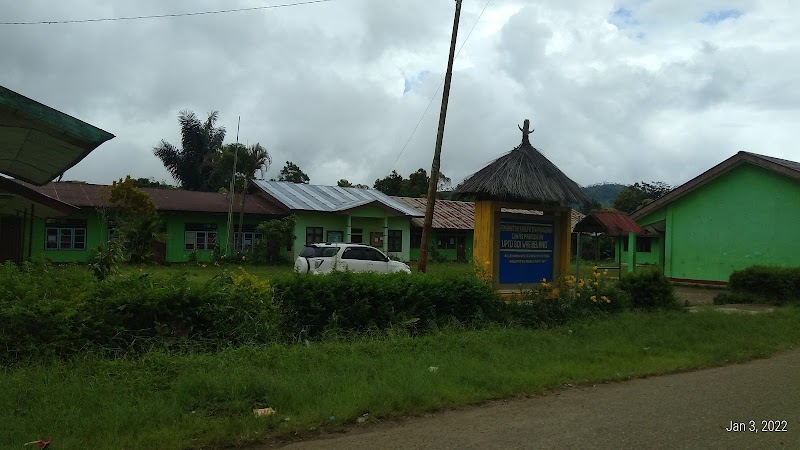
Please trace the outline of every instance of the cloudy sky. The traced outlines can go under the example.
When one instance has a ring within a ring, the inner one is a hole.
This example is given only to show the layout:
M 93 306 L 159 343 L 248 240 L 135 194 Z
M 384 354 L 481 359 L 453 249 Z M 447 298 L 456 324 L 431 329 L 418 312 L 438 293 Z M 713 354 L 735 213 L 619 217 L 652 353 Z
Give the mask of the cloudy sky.
M 309 5 L 197 16 L 47 25 L 0 25 L 0 84 L 117 135 L 68 172 L 64 178 L 105 184 L 126 175 L 173 181 L 151 150 L 163 139 L 179 146 L 178 112 L 191 109 L 201 117 L 216 109 L 229 143 L 236 140 L 237 116 L 241 116 L 240 142 L 266 146 L 275 160 L 267 176 L 274 178 L 287 159 L 299 164 L 315 184 L 332 184 L 341 178 L 370 185 L 394 169 L 406 176 L 418 168 L 430 169 L 441 99 L 440 87 L 446 66 L 455 4 L 453 0 L 334 0 Z M 660 181 L 679 185 L 741 150 L 800 161 L 796 137 L 800 120 L 800 4 L 789 0 L 538 0 L 491 0 L 478 21 L 487 0 L 463 0 L 458 47 L 475 26 L 455 64 L 442 157 L 442 171 L 456 183 L 521 142 L 517 125 L 529 117 L 535 129 L 531 142 L 577 183 Z M 273 5 L 303 0 L 143 0 L 133 1 L 83 0 L 0 0 L 0 22 L 53 21 L 182 13 Z

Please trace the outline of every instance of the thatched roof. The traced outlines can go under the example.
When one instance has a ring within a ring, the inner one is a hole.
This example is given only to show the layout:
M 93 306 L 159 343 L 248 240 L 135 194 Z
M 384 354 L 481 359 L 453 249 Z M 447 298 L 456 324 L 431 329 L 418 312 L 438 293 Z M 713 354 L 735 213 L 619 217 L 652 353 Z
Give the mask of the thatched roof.
M 482 200 L 495 200 L 528 203 L 568 205 L 587 204 L 590 200 L 576 183 L 569 178 L 535 148 L 530 144 L 529 135 L 534 131 L 529 129 L 529 122 L 526 118 L 522 129 L 523 137 L 520 145 L 474 174 L 455 190 L 454 198 L 463 198 L 473 196 Z

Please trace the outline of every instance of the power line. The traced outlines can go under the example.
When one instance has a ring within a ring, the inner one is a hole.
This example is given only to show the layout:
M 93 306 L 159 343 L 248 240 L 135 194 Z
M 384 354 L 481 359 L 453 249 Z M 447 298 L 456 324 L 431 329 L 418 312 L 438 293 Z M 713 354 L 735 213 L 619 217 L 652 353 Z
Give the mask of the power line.
M 58 24 L 66 24 L 115 21 L 126 21 L 146 19 L 180 17 L 219 14 L 249 11 L 262 10 L 306 5 L 334 1 L 332 0 L 309 0 L 298 2 L 264 6 L 221 10 L 207 11 L 184 13 L 150 15 L 107 18 L 81 19 L 69 20 L 36 21 L 24 22 L 0 22 L 0 25 L 35 25 Z
M 442 87 L 444 82 L 444 76 L 442 76 L 441 80 L 423 113 L 413 130 L 411 134 L 403 146 L 399 154 L 390 167 L 390 171 L 401 157 L 413 137 L 428 111 L 430 107 L 436 98 L 439 91 Z M 454 58 L 457 59 L 472 33 L 482 17 L 491 0 L 487 0 L 487 1 L 478 17 L 463 41 Z

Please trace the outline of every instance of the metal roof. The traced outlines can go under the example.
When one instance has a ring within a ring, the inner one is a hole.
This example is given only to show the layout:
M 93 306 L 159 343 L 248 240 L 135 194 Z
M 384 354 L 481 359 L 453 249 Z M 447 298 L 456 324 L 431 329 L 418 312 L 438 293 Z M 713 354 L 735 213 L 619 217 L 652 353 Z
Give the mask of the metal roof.
M 110 133 L 0 86 L 0 171 L 17 179 L 39 185 L 49 182 L 79 162 L 102 143 L 114 137 Z
M 470 230 L 474 228 L 474 203 L 470 202 L 466 202 L 445 200 L 436 200 L 434 206 L 434 210 L 432 222 L 432 228 L 439 229 L 447 229 Z M 427 198 L 395 197 L 391 197 L 419 211 L 424 213 L 427 202 Z M 420 217 L 411 219 L 412 226 L 421 227 L 423 226 L 424 217 Z
M 602 210 L 604 211 L 594 211 L 584 218 L 572 229 L 577 232 L 602 233 L 612 236 L 626 236 L 631 232 L 638 234 L 646 234 L 646 231 L 633 221 L 627 214 L 616 211 Z
M 78 210 L 78 208 L 74 206 L 51 197 L 38 191 L 31 185 L 0 175 L 0 215 L 5 214 L 15 215 L 14 214 L 33 211 L 36 216 L 41 217 L 51 217 L 65 215 Z
M 474 229 L 474 203 L 472 202 L 445 200 L 436 200 L 434 207 L 432 222 L 432 228 L 437 229 L 449 229 L 470 230 Z M 392 197 L 420 211 L 425 211 L 427 202 L 427 198 L 396 197 Z M 543 215 L 543 211 L 505 208 L 501 208 L 501 212 L 509 213 L 539 215 Z M 585 216 L 577 210 L 571 210 L 571 226 L 574 230 L 575 225 Z M 424 218 L 412 218 L 411 223 L 413 227 L 422 227 Z
M 163 188 L 138 188 L 150 196 L 159 211 L 215 213 L 228 213 L 230 197 L 226 194 L 211 192 L 202 192 Z M 95 208 L 109 205 L 102 194 L 102 189 L 109 186 L 81 183 L 65 183 L 52 183 L 39 187 L 29 186 L 41 193 L 75 206 Z M 286 215 L 286 211 L 258 195 L 248 195 L 245 205 L 245 214 L 257 215 L 280 216 Z M 239 209 L 239 200 L 237 196 L 234 200 L 234 211 L 238 213 Z
M 402 215 L 413 217 L 421 217 L 425 214 L 377 190 L 348 187 L 342 187 L 318 185 L 311 185 L 299 183 L 255 180 L 253 183 L 265 193 L 291 210 L 296 211 L 342 212 L 370 204 L 379 204 Z

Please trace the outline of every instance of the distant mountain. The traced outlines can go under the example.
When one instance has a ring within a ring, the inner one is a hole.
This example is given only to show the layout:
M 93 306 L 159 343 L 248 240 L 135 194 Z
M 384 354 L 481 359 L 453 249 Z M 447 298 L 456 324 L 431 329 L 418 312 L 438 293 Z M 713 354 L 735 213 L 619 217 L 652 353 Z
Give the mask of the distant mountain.
M 616 183 L 606 182 L 592 185 L 586 187 L 582 187 L 582 189 L 587 196 L 596 201 L 603 207 L 610 207 L 621 191 L 628 186 Z

